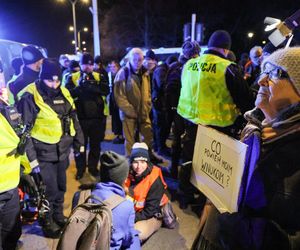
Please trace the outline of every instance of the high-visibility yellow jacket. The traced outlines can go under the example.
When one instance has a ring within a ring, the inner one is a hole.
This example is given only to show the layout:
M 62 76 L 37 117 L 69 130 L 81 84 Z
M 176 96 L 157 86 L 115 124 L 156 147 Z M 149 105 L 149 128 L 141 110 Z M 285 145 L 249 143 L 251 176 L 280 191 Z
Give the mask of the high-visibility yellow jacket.
M 38 113 L 33 127 L 31 131 L 31 137 L 43 142 L 51 144 L 55 144 L 59 142 L 63 133 L 62 122 L 58 115 L 49 105 L 45 103 L 42 97 L 39 93 L 34 82 L 26 87 L 26 92 L 27 92 L 33 95 L 35 103 L 41 109 Z M 74 102 L 69 92 L 65 87 L 61 87 L 62 92 L 64 96 L 71 105 L 74 108 Z M 74 136 L 76 132 L 75 131 L 73 121 L 71 118 L 70 123 L 70 136 Z
M 177 110 L 180 115 L 186 119 L 196 124 L 210 125 L 224 127 L 232 125 L 236 119 L 239 113 L 237 106 L 235 105 L 228 89 L 227 90 L 225 75 L 226 69 L 231 63 L 231 62 L 218 56 L 210 54 L 205 54 L 197 58 L 190 59 L 184 66 L 182 74 L 182 86 Z
M 20 165 L 21 157 L 14 154 L 10 156 L 7 155 L 17 148 L 19 142 L 19 138 L 13 129 L 4 116 L 0 112 L 0 132 L 1 136 L 0 145 L 0 193 L 10 190 L 18 186 L 19 181 L 20 177 Z

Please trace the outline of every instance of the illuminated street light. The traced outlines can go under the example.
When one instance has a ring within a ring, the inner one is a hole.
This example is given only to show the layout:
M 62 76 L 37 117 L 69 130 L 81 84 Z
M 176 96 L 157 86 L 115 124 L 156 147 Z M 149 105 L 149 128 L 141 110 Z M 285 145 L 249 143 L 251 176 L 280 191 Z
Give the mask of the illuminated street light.
M 266 44 L 266 41 L 264 40 L 263 39 L 262 44 Z
M 87 32 L 89 31 L 88 27 L 85 27 L 83 28 L 79 30 L 78 30 L 77 34 L 77 38 L 78 46 L 75 47 L 79 48 L 79 52 L 81 49 L 81 44 L 85 45 L 86 43 L 85 41 L 81 42 L 81 32 Z M 73 31 L 73 26 L 69 26 L 69 31 Z M 71 44 L 76 44 L 76 41 L 74 40 L 71 42 L 73 43 Z M 72 42 L 74 41 L 74 43 Z
M 254 35 L 254 33 L 252 32 L 250 32 L 247 34 L 248 38 L 252 38 Z
M 77 53 L 78 43 L 78 38 L 76 24 L 76 11 L 75 7 L 76 3 L 80 0 L 69 0 L 70 4 L 71 2 L 72 7 L 73 23 L 74 38 L 75 42 L 75 54 Z M 81 0 L 81 2 L 86 3 L 90 2 L 88 1 L 90 0 Z M 56 0 L 59 2 L 63 2 L 66 0 Z
M 69 26 L 69 31 L 74 31 L 74 27 L 73 26 Z
M 72 44 L 75 44 L 75 40 L 72 40 Z

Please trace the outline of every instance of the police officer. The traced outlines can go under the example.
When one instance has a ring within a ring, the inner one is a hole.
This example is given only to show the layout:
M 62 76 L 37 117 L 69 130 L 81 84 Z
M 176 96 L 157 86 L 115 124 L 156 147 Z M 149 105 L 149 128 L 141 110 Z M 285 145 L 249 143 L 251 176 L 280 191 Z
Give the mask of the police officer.
M 18 240 L 21 234 L 20 205 L 18 190 L 18 186 L 20 179 L 20 167 L 21 161 L 25 159 L 21 157 L 20 152 L 21 144 L 18 136 L 21 128 L 20 117 L 15 108 L 6 106 L 1 100 L 0 107 L 0 131 L 1 135 L 0 146 L 0 220 L 0 249 L 15 249 Z
M 222 30 L 218 30 L 213 33 L 210 38 L 208 44 L 208 49 L 202 56 L 188 60 L 182 71 L 182 86 L 177 111 L 185 120 L 185 135 L 183 139 L 183 159 L 185 162 L 192 161 L 198 124 L 207 125 L 212 127 L 232 137 L 237 137 L 238 133 L 241 128 L 240 115 L 246 111 L 252 109 L 254 105 L 254 96 L 247 83 L 243 78 L 239 69 L 235 64 L 226 59 L 226 57 L 231 47 L 231 38 L 229 32 Z M 188 198 L 188 194 L 185 192 L 185 198 L 189 201 L 192 197 Z M 189 185 L 185 184 L 181 188 L 185 188 Z M 186 207 L 183 203 L 181 207 Z
M 60 85 L 61 70 L 57 61 L 50 59 L 45 59 L 43 63 L 39 79 L 27 87 L 18 104 L 18 108 L 21 112 L 23 117 L 24 123 L 32 125 L 31 134 L 33 145 L 32 151 L 37 155 L 36 165 L 38 165 L 41 171 L 41 175 L 46 187 L 45 195 L 50 204 L 50 212 L 47 213 L 42 225 L 45 236 L 53 238 L 58 237 L 61 228 L 66 223 L 66 219 L 63 214 L 64 193 L 66 192 L 66 170 L 69 164 L 68 158 L 70 151 L 70 147 L 73 143 L 75 153 L 83 152 L 83 135 L 76 114 L 73 100 L 68 90 Z
M 94 60 L 92 55 L 88 53 L 85 53 L 81 56 L 80 63 L 81 70 L 70 75 L 67 80 L 66 85 L 74 99 L 80 124 L 84 134 L 85 149 L 88 143 L 90 148 L 88 156 L 88 169 L 90 174 L 95 177 L 99 177 L 99 171 L 97 168 L 101 151 L 100 142 L 104 139 L 106 124 L 106 117 L 108 114 L 108 109 L 106 97 L 109 93 L 109 86 L 106 78 L 98 73 L 93 71 Z M 83 154 L 75 156 L 77 170 L 76 179 L 81 179 L 86 169 L 86 152 Z
M 38 78 L 40 70 L 44 57 L 43 55 L 38 49 L 31 45 L 27 46 L 22 49 L 22 55 L 23 65 L 24 63 L 23 71 L 15 80 L 10 82 L 7 88 L 8 90 L 8 95 L 10 104 L 12 104 L 18 101 L 18 96 L 20 92 L 25 89 L 25 87 L 29 84 L 33 82 Z

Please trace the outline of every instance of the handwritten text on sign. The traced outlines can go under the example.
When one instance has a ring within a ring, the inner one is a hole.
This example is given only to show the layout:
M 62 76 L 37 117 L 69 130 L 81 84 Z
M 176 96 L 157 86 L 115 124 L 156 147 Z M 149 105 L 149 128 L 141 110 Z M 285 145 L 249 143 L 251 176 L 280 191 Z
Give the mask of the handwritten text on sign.
M 202 191 L 214 204 L 218 208 L 220 212 L 228 211 L 233 212 L 237 210 L 237 202 L 240 184 L 243 171 L 244 160 L 247 147 L 246 145 L 219 132 L 213 129 L 199 125 L 198 129 L 196 142 L 194 152 L 192 177 L 191 178 L 192 183 Z

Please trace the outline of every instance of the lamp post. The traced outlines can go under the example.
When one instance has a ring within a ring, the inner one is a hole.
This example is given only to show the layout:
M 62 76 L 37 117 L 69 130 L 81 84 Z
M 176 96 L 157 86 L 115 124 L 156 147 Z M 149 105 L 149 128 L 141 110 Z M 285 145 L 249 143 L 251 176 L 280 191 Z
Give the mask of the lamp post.
M 78 50 L 81 51 L 81 34 L 82 30 L 84 32 L 88 32 L 89 29 L 87 27 L 83 27 L 85 28 L 78 30 L 76 36 L 77 40 L 76 53 Z M 70 26 L 69 29 L 70 31 L 74 31 L 75 30 L 73 26 Z M 74 41 L 73 44 L 76 44 L 76 40 L 72 40 Z M 85 42 L 84 43 L 85 45 Z
M 69 0 L 70 4 L 71 2 L 72 8 L 73 24 L 74 37 L 75 45 L 75 54 L 77 53 L 78 45 L 77 27 L 76 24 L 76 8 L 75 10 L 76 3 L 80 0 Z M 87 3 L 90 1 L 88 0 L 81 0 L 82 2 Z M 65 0 L 59 0 L 58 1 L 62 2 Z

